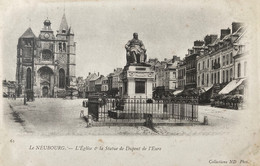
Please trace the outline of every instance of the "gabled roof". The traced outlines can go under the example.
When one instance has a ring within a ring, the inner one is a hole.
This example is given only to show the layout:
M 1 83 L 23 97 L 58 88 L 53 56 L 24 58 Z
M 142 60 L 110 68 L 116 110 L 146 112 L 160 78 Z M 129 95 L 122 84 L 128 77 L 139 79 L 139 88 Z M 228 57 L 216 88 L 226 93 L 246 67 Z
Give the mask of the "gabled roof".
M 59 30 L 60 34 L 64 28 L 64 31 L 65 29 L 67 33 L 68 27 L 68 26 L 66 18 L 65 13 L 64 13 L 62 18 Z
M 36 37 L 31 28 L 30 26 L 23 34 L 20 38 L 36 38 Z
M 98 79 L 100 77 L 98 76 L 95 74 L 94 73 L 93 77 L 90 78 L 90 81 L 94 81 Z

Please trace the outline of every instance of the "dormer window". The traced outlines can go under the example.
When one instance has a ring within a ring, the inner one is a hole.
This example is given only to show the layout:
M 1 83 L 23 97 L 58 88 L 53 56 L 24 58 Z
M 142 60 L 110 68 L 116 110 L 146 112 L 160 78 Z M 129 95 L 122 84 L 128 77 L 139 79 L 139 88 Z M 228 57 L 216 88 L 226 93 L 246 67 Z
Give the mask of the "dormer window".
M 64 29 L 63 28 L 62 33 L 66 33 L 66 30 Z

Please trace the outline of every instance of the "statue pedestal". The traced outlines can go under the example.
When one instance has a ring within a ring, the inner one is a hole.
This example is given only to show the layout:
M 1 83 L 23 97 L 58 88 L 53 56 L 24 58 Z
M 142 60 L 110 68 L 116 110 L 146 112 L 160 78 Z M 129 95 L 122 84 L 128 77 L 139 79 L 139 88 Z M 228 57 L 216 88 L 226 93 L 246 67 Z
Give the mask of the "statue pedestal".
M 121 78 L 123 82 L 123 90 L 122 92 L 123 98 L 146 98 L 150 99 L 152 98 L 153 86 L 152 86 L 154 78 L 155 78 L 154 72 L 151 70 L 150 65 L 144 63 L 132 64 L 133 63 L 130 64 L 125 66 L 121 76 Z

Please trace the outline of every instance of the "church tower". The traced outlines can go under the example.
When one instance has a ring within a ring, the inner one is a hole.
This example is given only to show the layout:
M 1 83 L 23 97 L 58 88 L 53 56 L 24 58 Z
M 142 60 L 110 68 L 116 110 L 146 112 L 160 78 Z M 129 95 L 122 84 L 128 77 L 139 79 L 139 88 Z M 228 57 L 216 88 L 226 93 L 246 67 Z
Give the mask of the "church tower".
M 33 32 L 31 28 L 29 27 L 18 40 L 17 51 L 17 60 L 16 77 L 16 81 L 18 85 L 17 93 L 18 97 L 23 95 L 28 91 L 33 91 L 34 79 L 34 58 L 36 51 L 36 37 Z
M 76 64 L 75 59 L 76 55 L 75 50 L 76 46 L 76 42 L 74 42 L 74 33 L 71 27 L 69 27 L 66 18 L 65 14 L 63 14 L 59 28 L 55 37 L 54 33 L 51 27 L 51 21 L 47 18 L 43 23 L 43 27 L 38 37 L 35 36 L 31 28 L 28 28 L 20 38 L 19 37 L 17 48 L 17 64 L 16 79 L 18 86 L 17 93 L 19 96 L 24 94 L 28 92 L 38 97 L 65 97 L 71 94 L 72 90 L 76 97 L 76 81 L 75 68 Z
M 71 27 L 69 28 L 68 37 L 68 67 L 70 83 L 70 86 L 76 86 L 76 75 L 75 71 L 76 65 L 76 42 L 74 42 L 74 33 Z

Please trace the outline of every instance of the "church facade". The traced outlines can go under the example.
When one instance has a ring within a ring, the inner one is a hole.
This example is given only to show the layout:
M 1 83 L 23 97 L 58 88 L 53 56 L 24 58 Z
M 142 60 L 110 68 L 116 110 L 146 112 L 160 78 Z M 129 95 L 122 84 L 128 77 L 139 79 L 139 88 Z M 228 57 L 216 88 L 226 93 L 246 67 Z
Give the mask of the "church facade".
M 34 94 L 34 96 L 41 97 L 59 97 L 59 94 L 66 94 L 66 90 L 76 86 L 76 77 L 75 73 L 76 61 L 76 43 L 74 40 L 74 33 L 71 27 L 68 26 L 66 19 L 65 14 L 64 14 L 61 21 L 59 29 L 55 35 L 51 27 L 51 21 L 47 19 L 43 22 L 43 27 L 38 37 L 37 38 L 30 27 L 24 33 L 18 40 L 17 51 L 17 58 L 16 81 L 18 85 L 17 94 L 18 96 L 22 96 L 26 93 L 30 92 Z

